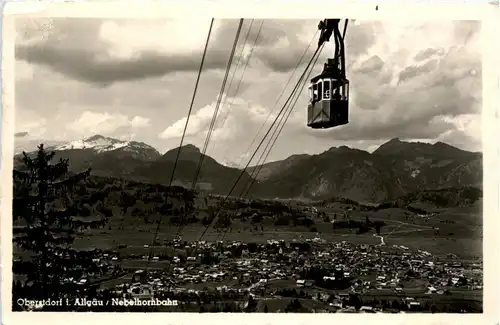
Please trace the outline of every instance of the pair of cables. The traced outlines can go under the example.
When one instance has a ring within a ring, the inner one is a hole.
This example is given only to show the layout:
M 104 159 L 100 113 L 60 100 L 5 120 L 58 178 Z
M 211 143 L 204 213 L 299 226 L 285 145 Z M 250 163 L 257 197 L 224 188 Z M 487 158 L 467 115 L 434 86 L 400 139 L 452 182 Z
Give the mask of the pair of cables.
M 288 107 L 291 102 L 293 96 L 294 96 L 301 85 L 311 65 L 320 51 L 322 47 L 318 47 L 311 58 L 306 67 L 292 91 L 290 95 L 287 99 L 279 112 L 272 123 L 255 150 L 254 151 L 245 167 L 241 171 L 239 176 L 232 186 L 230 191 L 224 198 L 219 205 L 219 207 L 213 218 L 212 222 L 207 225 L 198 240 L 198 242 L 202 239 L 208 229 L 216 222 L 221 211 L 228 198 L 229 198 L 240 180 L 246 172 L 251 162 L 270 133 L 273 129 L 275 125 Z
M 201 61 L 191 101 L 186 121 L 181 138 L 180 144 L 175 159 L 169 182 L 169 190 L 171 190 L 171 186 L 174 179 L 176 168 L 178 164 L 181 150 L 189 122 L 197 92 L 206 57 L 208 46 L 213 28 L 214 20 L 212 17 Z M 218 105 L 219 107 L 222 95 L 232 62 L 234 54 L 241 30 L 244 19 L 240 19 L 238 28 L 226 71 L 220 95 L 219 96 Z M 153 253 L 153 249 L 156 243 L 161 224 L 161 218 L 158 222 L 148 256 L 148 263 L 146 269 L 148 269 L 150 264 Z M 214 116 L 205 142 L 204 151 L 205 152 L 213 130 L 214 119 L 217 116 L 218 106 L 214 112 Z M 199 175 L 199 171 L 203 162 L 203 158 L 204 154 L 202 154 L 197 168 L 193 185 L 194 186 Z M 181 229 L 179 226 L 177 233 L 179 233 Z M 168 202 L 168 193 L 166 199 Z M 184 223 L 180 222 L 180 226 Z

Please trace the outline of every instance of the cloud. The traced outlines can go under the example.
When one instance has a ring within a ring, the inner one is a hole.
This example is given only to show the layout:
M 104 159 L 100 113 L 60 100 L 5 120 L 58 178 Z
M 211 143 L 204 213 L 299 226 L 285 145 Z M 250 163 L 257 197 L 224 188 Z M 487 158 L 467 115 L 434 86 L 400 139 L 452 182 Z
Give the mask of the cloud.
M 120 128 L 126 127 L 137 128 L 142 128 L 149 125 L 149 119 L 140 116 L 136 116 L 131 119 L 127 116 L 119 113 L 111 114 L 107 112 L 100 113 L 89 111 L 84 111 L 81 116 L 68 126 L 68 129 L 84 134 L 98 134 L 103 133 L 108 134 L 113 132 Z
M 29 135 L 28 132 L 18 132 L 14 134 L 15 138 L 21 138 L 25 137 Z
M 148 118 L 143 117 L 139 116 L 135 116 L 130 122 L 131 127 L 134 128 L 139 128 L 146 127 L 150 125 L 150 119 Z
M 225 161 L 240 161 L 243 157 L 247 157 L 250 149 L 254 150 L 273 121 L 276 117 L 277 109 L 270 113 L 269 108 L 261 106 L 257 103 L 239 98 L 228 97 L 226 100 L 226 105 L 220 107 L 217 119 L 213 129 L 210 143 L 207 149 L 207 153 L 213 157 L 219 157 Z M 216 100 L 212 103 L 201 108 L 191 115 L 185 137 L 184 143 L 190 143 L 202 148 L 204 145 L 216 105 Z M 177 146 L 185 125 L 187 117 L 183 117 L 165 128 L 158 136 L 160 139 L 169 140 L 176 140 L 171 144 Z M 297 121 L 291 120 L 288 125 L 296 127 Z
M 134 133 L 128 133 L 130 134 L 122 135 L 118 136 L 118 139 L 124 141 L 132 141 L 136 139 L 137 135 Z
M 195 23 L 189 20 L 130 20 L 58 18 L 36 24 L 18 24 L 16 75 L 16 132 L 43 132 L 43 138 L 72 140 L 95 132 L 118 138 L 135 138 L 165 151 L 179 145 L 191 101 L 210 19 Z M 363 149 L 372 149 L 388 138 L 445 140 L 462 148 L 476 148 L 482 141 L 473 121 L 461 127 L 458 121 L 466 116 L 472 120 L 480 120 L 482 66 L 479 40 L 480 22 L 448 21 L 349 21 L 346 38 L 346 55 L 347 75 L 350 81 L 350 124 L 329 130 L 311 130 L 306 127 L 307 92 L 302 90 L 297 104 L 271 154 L 270 159 L 276 159 L 299 153 L 318 153 L 333 146 L 348 145 Z M 252 25 L 242 57 L 235 57 L 225 92 L 229 98 L 220 109 L 208 153 L 218 160 L 233 161 L 249 156 L 247 150 L 258 132 L 262 130 L 254 142 L 255 147 L 290 93 L 317 44 L 317 37 L 313 42 L 300 67 L 292 74 L 307 46 L 317 31 L 318 20 L 265 20 L 239 89 L 235 92 L 262 20 L 245 19 L 236 55 L 240 53 L 250 25 Z M 185 141 L 202 147 L 208 130 L 239 20 L 215 20 L 205 64 L 206 69 L 200 79 Z M 334 46 L 331 42 L 325 45 L 311 76 L 320 72 L 326 59 L 332 56 Z
M 41 137 L 45 135 L 48 129 L 48 120 L 32 110 L 24 110 L 20 111 L 17 111 L 16 114 L 15 130 L 21 135 L 25 134 L 34 137 Z
M 258 59 L 263 62 L 266 66 L 274 71 L 281 72 L 288 72 L 296 67 L 300 57 L 302 56 L 309 43 L 311 43 L 311 53 L 314 51 L 317 45 L 317 37 L 313 39 L 314 35 L 318 35 L 317 21 L 309 20 L 305 20 L 299 25 L 282 26 L 281 32 L 275 32 L 274 42 L 273 46 L 261 48 L 256 51 Z M 367 22 L 357 21 L 357 23 L 349 25 L 345 43 L 347 60 L 347 65 L 352 61 L 348 58 L 355 58 L 366 52 L 372 45 L 376 39 L 375 34 L 381 24 L 378 22 Z M 324 60 L 332 55 L 334 46 L 330 43 L 325 43 L 325 50 L 320 59 Z M 307 64 L 307 59 L 302 62 L 303 65 Z
M 443 48 L 429 48 L 424 50 L 423 50 L 415 55 L 414 60 L 417 62 L 419 62 L 427 59 L 435 55 L 437 55 L 441 56 L 445 53 Z
M 189 122 L 185 135 L 190 136 L 195 135 L 206 128 L 210 122 L 208 120 L 209 115 L 206 114 L 213 112 L 212 106 L 205 106 L 198 111 L 194 116 L 189 116 Z M 187 121 L 188 117 L 184 117 L 166 128 L 166 129 L 158 135 L 162 139 L 167 139 L 181 137 Z
M 346 141 L 386 139 L 396 137 L 411 139 L 436 139 L 448 131 L 457 129 L 457 125 L 449 120 L 463 116 L 472 116 L 476 119 L 480 119 L 481 99 L 481 62 L 470 46 L 464 47 L 456 46 L 455 39 L 446 41 L 450 46 L 445 54 L 440 49 L 421 51 L 417 45 L 404 47 L 405 55 L 393 56 L 391 49 L 384 51 L 377 45 L 370 51 L 376 50 L 377 55 L 363 61 L 358 61 L 348 75 L 351 81 L 350 125 L 318 132 L 309 130 L 303 130 L 312 137 L 327 138 Z M 416 39 L 421 38 L 426 29 L 433 29 L 428 26 L 414 32 Z M 480 133 L 472 136 L 480 140 Z M 428 44 L 433 44 L 433 39 L 429 38 Z M 391 35 L 380 35 L 390 39 Z M 475 40 L 470 38 L 470 43 Z
M 409 66 L 402 70 L 399 74 L 399 78 L 398 82 L 403 82 L 413 78 L 430 72 L 436 69 L 438 64 L 438 60 L 432 60 L 420 65 L 415 65 Z
M 184 71 L 193 71 L 199 69 L 201 53 L 197 52 L 193 53 L 189 56 L 179 55 L 166 55 L 153 51 L 138 53 L 135 57 L 126 59 L 117 59 L 110 56 L 101 56 L 97 53 L 87 50 L 62 49 L 55 45 L 43 44 L 36 44 L 31 46 L 17 46 L 16 51 L 16 57 L 21 60 L 46 66 L 56 71 L 81 81 L 94 83 L 106 86 L 114 82 L 135 80 L 166 75 L 170 73 Z M 217 51 L 208 57 L 204 65 L 204 69 L 217 69 L 225 67 L 227 61 L 225 57 L 225 51 Z
M 241 129 L 239 123 L 244 120 L 261 120 L 264 114 L 267 110 L 257 105 L 253 105 L 240 98 L 229 97 L 223 96 L 220 102 L 216 121 L 214 125 L 213 137 L 216 139 L 226 138 L 231 135 L 231 131 L 237 130 Z M 217 104 L 217 99 L 210 104 L 198 109 L 195 113 L 191 114 L 186 132 L 186 137 L 195 136 L 200 139 L 207 135 Z M 182 136 L 186 123 L 187 115 L 171 124 L 162 132 L 158 136 L 162 139 L 178 138 Z
M 158 38 L 151 37 L 151 27 L 142 34 L 132 32 L 138 24 L 133 22 L 129 25 L 113 21 L 105 21 L 95 26 L 95 20 L 82 18 L 81 23 L 85 26 L 93 26 L 84 33 L 66 20 L 54 19 L 52 23 L 53 27 L 49 32 L 50 36 L 31 42 L 23 42 L 16 45 L 16 59 L 40 65 L 80 81 L 106 86 L 115 82 L 136 80 L 167 75 L 176 72 L 197 71 L 200 65 L 207 29 L 193 29 L 191 24 L 187 23 L 181 24 L 177 21 L 169 23 L 174 26 L 167 35 L 160 35 L 165 45 L 159 47 Z M 226 67 L 229 55 L 227 48 L 219 46 L 217 38 L 204 62 L 204 70 L 222 69 Z M 130 36 L 135 40 L 136 45 L 128 49 L 116 44 L 115 37 L 125 42 L 130 40 Z M 203 41 L 199 36 L 194 43 L 187 35 L 203 35 Z
M 377 73 L 381 71 L 384 66 L 384 62 L 381 58 L 376 55 L 374 55 L 369 59 L 363 62 L 361 65 L 357 70 L 358 73 L 368 74 L 373 73 Z

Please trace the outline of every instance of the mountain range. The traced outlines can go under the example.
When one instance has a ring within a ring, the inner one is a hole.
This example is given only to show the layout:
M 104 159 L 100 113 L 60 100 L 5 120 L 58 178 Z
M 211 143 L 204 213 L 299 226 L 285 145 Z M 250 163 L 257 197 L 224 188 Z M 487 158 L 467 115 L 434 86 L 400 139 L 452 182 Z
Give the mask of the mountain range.
M 378 202 L 395 198 L 418 191 L 467 186 L 482 187 L 482 154 L 464 151 L 442 142 L 432 144 L 417 142 L 405 142 L 398 139 L 392 139 L 382 145 L 372 153 L 344 146 L 330 149 L 318 155 L 300 155 L 292 156 L 282 161 L 267 164 L 262 167 L 259 185 L 250 194 L 269 197 L 276 193 L 281 197 L 326 198 L 333 196 L 339 196 L 359 201 Z
M 406 142 L 395 138 L 382 145 L 372 153 L 344 146 L 331 148 L 323 153 L 312 155 L 303 154 L 293 155 L 284 160 L 267 163 L 263 165 L 249 194 L 254 197 L 279 198 L 327 199 L 331 197 L 343 197 L 363 202 L 380 202 L 418 191 L 468 186 L 472 186 L 482 188 L 482 153 L 464 151 L 450 145 L 440 142 L 433 144 L 417 142 Z M 123 141 L 99 135 L 87 139 L 65 143 L 47 144 L 47 149 L 56 151 L 56 158 L 70 158 L 70 170 L 77 171 L 91 166 L 93 175 L 118 177 L 156 183 L 169 183 L 179 148 L 173 149 L 162 155 L 154 148 L 142 142 Z M 219 194 L 227 194 L 241 173 L 240 169 L 223 165 L 205 154 L 197 182 L 197 188 Z M 198 148 L 192 145 L 185 145 L 181 149 L 173 184 L 187 187 L 191 187 L 202 154 Z M 231 195 L 239 195 L 246 184 L 252 180 L 251 174 L 258 166 L 247 168 Z M 19 163 L 21 157 L 18 153 L 15 157 L 15 163 Z

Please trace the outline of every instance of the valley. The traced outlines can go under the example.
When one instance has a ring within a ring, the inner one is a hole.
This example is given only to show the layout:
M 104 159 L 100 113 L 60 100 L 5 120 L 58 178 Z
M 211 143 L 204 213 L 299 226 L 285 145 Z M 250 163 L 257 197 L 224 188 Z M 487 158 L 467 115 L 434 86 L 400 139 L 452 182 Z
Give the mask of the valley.
M 73 187 L 71 201 L 73 242 L 70 249 L 98 264 L 91 271 L 73 270 L 72 277 L 61 280 L 68 286 L 77 286 L 90 299 L 169 299 L 180 303 L 174 307 L 127 307 L 122 311 L 190 311 L 349 312 L 362 310 L 390 312 L 480 312 L 482 308 L 482 192 L 478 187 L 480 172 L 474 172 L 481 156 L 440 145 L 419 144 L 420 153 L 413 143 L 393 142 L 372 154 L 348 148 L 335 148 L 316 156 L 302 155 L 277 167 L 281 162 L 275 162 L 248 195 L 240 195 L 252 179 L 252 169 L 245 173 L 240 186 L 228 197 L 228 191 L 242 171 L 224 166 L 208 156 L 195 192 L 189 178 L 201 153 L 192 145 L 183 146 L 180 155 L 181 164 L 171 187 L 165 185 L 177 148 L 161 155 L 144 144 L 112 142 L 97 136 L 79 145 L 54 147 L 57 158 L 69 158 L 70 174 L 91 166 L 90 176 Z M 21 270 L 28 268 L 34 256 L 31 251 L 14 244 L 14 287 L 18 295 L 27 290 L 28 283 Z M 28 226 L 14 211 L 14 241 L 28 234 Z M 109 311 L 105 308 L 79 306 L 77 310 Z M 15 193 L 22 193 L 22 183 L 15 183 Z M 16 156 L 17 168 L 22 171 L 21 160 Z M 404 169 L 413 160 L 412 168 Z M 420 173 L 410 172 L 417 167 Z

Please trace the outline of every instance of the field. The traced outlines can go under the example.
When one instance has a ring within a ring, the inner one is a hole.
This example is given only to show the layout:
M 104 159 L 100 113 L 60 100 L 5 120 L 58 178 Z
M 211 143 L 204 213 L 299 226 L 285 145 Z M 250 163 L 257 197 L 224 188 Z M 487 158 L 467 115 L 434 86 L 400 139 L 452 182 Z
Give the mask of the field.
M 207 228 L 200 223 L 193 223 L 183 226 L 181 233 L 182 240 L 189 242 L 200 239 L 208 242 L 220 240 L 262 243 L 270 239 L 288 241 L 308 239 L 318 237 L 327 241 L 340 241 L 345 240 L 353 243 L 377 245 L 381 243 L 382 237 L 386 245 L 402 245 L 412 249 L 419 249 L 440 255 L 452 253 L 465 258 L 482 256 L 482 219 L 480 206 L 456 208 L 436 210 L 435 215 L 428 217 L 420 217 L 408 218 L 409 213 L 403 209 L 387 209 L 379 211 L 349 211 L 349 219 L 363 222 L 367 218 L 371 221 L 382 220 L 385 224 L 378 237 L 373 230 L 363 234 L 357 234 L 354 229 L 333 229 L 331 221 L 325 221 L 324 218 L 312 217 L 315 230 L 304 226 L 276 226 L 273 219 L 266 217 L 256 225 L 236 218 L 227 229 Z M 129 216 L 122 217 L 113 216 L 105 228 L 89 229 L 81 232 L 74 243 L 74 247 L 80 249 L 91 249 L 116 250 L 125 254 L 147 254 L 152 243 L 157 223 L 144 224 L 142 216 Z M 160 226 L 157 238 L 158 246 L 153 248 L 155 253 L 171 253 L 171 249 L 162 244 L 174 239 L 179 228 L 169 223 L 167 216 Z M 332 219 L 345 211 L 345 206 L 318 209 Z M 439 234 L 433 229 L 439 228 Z M 119 249 L 118 245 L 127 245 Z
M 80 249 L 90 249 L 117 250 L 119 245 L 128 245 L 119 251 L 131 254 L 142 254 L 149 250 L 143 245 L 152 245 L 158 221 L 161 222 L 157 238 L 158 250 L 166 250 L 165 243 L 174 239 L 179 229 L 177 221 L 182 220 L 183 211 L 187 211 L 192 220 L 182 226 L 181 237 L 186 242 L 201 240 L 209 241 L 222 240 L 249 242 L 264 242 L 270 239 L 288 241 L 319 237 L 328 241 L 346 240 L 355 243 L 380 244 L 382 240 L 388 245 L 401 245 L 438 254 L 452 253 L 463 256 L 482 256 L 482 204 L 481 199 L 470 206 L 441 208 L 428 204 L 411 203 L 426 213 L 418 213 L 408 207 L 369 209 L 366 205 L 341 200 L 325 203 L 285 200 L 241 200 L 230 198 L 221 206 L 222 196 L 203 194 L 191 197 L 182 189 L 176 190 L 176 198 L 168 197 L 170 207 L 166 207 L 168 187 L 162 185 L 134 182 L 109 178 L 94 177 L 85 184 L 80 185 L 76 192 L 81 219 L 108 217 L 105 225 L 80 229 L 73 247 Z M 373 227 L 358 235 L 356 227 L 336 228 L 331 222 L 335 220 L 336 224 L 350 220 L 359 224 L 367 222 L 383 222 L 378 238 Z M 206 226 L 216 214 L 219 221 L 225 218 L 226 224 Z

